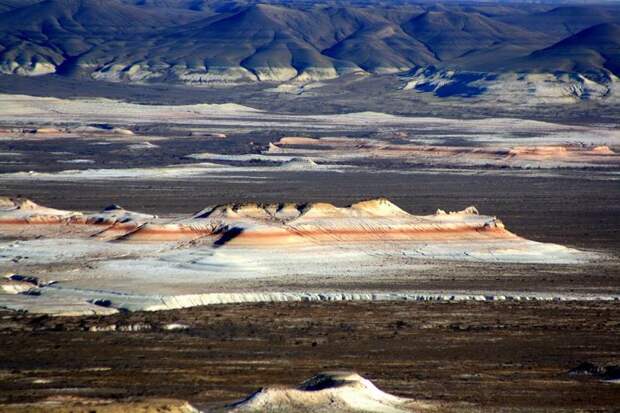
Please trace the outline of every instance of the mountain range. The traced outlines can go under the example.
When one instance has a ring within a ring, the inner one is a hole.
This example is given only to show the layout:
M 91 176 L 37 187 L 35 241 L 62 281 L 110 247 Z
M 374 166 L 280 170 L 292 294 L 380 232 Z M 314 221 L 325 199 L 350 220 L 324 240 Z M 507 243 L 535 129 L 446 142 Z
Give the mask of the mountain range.
M 437 3 L 328 1 L 324 2 L 271 2 L 202 0 L 0 0 L 0 73 L 29 76 L 55 73 L 62 76 L 133 82 L 175 82 L 195 84 L 329 79 L 352 73 L 369 74 L 398 73 L 429 66 L 450 70 L 496 72 L 578 72 L 600 77 L 620 76 L 620 5 L 558 5 L 498 3 Z

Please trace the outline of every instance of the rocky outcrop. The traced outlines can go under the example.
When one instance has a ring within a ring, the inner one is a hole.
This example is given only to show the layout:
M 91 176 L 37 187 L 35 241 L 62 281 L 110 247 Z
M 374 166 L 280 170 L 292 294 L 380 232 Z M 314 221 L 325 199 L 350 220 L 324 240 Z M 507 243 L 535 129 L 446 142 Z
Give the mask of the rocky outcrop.
M 161 218 L 129 211 L 113 204 L 95 215 L 45 208 L 23 199 L 2 198 L 0 217 L 4 237 L 14 234 L 22 239 L 0 245 L 0 263 L 13 271 L 34 270 L 37 278 L 11 278 L 0 283 L 5 293 L 0 299 L 0 305 L 9 308 L 64 315 L 75 314 L 110 314 L 120 310 L 160 310 L 204 305 L 252 302 L 364 300 L 369 301 L 404 300 L 454 301 L 463 300 L 588 299 L 565 293 L 547 294 L 508 292 L 486 294 L 478 292 L 373 291 L 367 288 L 356 289 L 354 280 L 372 280 L 398 276 L 409 277 L 430 263 L 440 266 L 443 261 L 463 262 L 538 263 L 582 264 L 603 256 L 558 245 L 526 240 L 508 231 L 497 218 L 480 214 L 473 206 L 457 212 L 438 211 L 430 215 L 413 215 L 384 198 L 372 199 L 341 207 L 328 203 L 231 203 L 208 207 L 189 218 L 175 217 Z M 339 279 L 344 276 L 352 287 L 343 291 L 323 290 L 320 285 L 307 289 L 247 289 L 246 282 L 271 279 L 299 285 L 299 280 Z M 618 297 L 595 295 L 591 299 L 614 299 Z
M 401 89 L 419 93 L 429 93 L 442 98 L 469 98 L 485 101 L 508 102 L 519 104 L 536 104 L 549 103 L 562 104 L 588 100 L 619 101 L 619 78 L 610 72 L 606 72 L 606 76 L 593 76 L 589 73 L 571 72 L 529 72 L 525 71 L 491 72 L 474 72 L 461 70 L 440 68 L 430 66 L 417 68 L 400 76 L 404 83 Z
M 393 413 L 419 412 L 433 409 L 431 404 L 391 395 L 378 389 L 372 382 L 353 372 L 335 371 L 321 373 L 304 382 L 296 388 L 292 388 L 280 386 L 263 388 L 250 395 L 245 399 L 231 405 L 225 411 L 238 413 L 245 412 L 271 412 L 275 413 L 296 412 L 313 412 L 334 413 L 338 412 Z

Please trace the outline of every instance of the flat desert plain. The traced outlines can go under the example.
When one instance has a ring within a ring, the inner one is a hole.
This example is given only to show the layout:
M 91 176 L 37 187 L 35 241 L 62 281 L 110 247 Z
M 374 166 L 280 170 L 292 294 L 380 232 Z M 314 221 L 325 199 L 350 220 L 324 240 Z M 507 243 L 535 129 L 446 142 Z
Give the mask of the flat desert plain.
M 2 409 L 9 411 L 318 411 L 611 411 L 618 403 L 618 304 L 620 300 L 620 133 L 615 125 L 595 121 L 576 124 L 505 117 L 463 119 L 387 115 L 379 112 L 307 115 L 261 110 L 237 104 L 146 105 L 98 98 L 66 99 L 3 94 L 0 115 L 0 269 Z

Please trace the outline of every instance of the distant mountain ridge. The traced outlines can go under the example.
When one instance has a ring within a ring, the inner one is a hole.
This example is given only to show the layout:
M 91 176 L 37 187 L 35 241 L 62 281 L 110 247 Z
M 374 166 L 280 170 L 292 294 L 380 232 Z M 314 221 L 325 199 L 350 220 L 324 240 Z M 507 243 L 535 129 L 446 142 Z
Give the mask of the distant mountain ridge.
M 582 72 L 595 71 L 600 72 L 606 69 L 615 74 L 620 75 L 620 24 L 610 23 L 602 23 L 586 29 L 555 44 L 545 49 L 534 52 L 525 59 L 529 67 L 547 71 L 554 70 L 560 70 L 570 72 Z
M 261 3 L 249 1 L 192 0 L 0 0 L 0 73 L 30 76 L 56 73 L 62 76 L 84 76 L 100 80 L 132 82 L 177 82 L 189 84 L 229 83 L 264 81 L 282 82 L 292 80 L 304 81 L 330 79 L 351 73 L 370 74 L 397 73 L 428 66 L 452 70 L 495 72 L 581 72 L 606 76 L 620 76 L 619 30 L 620 6 L 552 6 L 503 3 L 432 4 L 401 2 L 281 2 Z

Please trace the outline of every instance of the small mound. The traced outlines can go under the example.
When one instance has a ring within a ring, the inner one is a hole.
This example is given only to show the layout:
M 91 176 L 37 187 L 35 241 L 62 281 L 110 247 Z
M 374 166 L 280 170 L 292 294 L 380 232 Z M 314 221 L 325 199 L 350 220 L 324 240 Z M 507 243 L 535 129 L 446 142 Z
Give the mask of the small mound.
M 134 132 L 130 130 L 125 128 L 120 128 L 116 127 L 112 129 L 112 133 L 116 134 L 125 135 L 134 135 Z
M 293 159 L 283 162 L 277 167 L 281 169 L 296 170 L 304 170 L 315 169 L 320 166 L 310 158 L 293 158 Z
M 273 143 L 271 142 L 269 142 L 268 149 L 264 153 L 270 154 L 277 153 L 281 153 L 283 149 Z
M 7 294 L 14 294 L 39 295 L 39 287 L 43 287 L 55 284 L 55 281 L 41 282 L 38 277 L 16 274 L 8 274 L 1 278 L 0 279 L 0 292 L 3 292 Z
M 317 202 L 319 203 L 309 203 L 299 207 L 301 211 L 300 217 L 309 218 L 321 218 L 338 217 L 342 217 L 346 216 L 346 212 L 341 208 L 339 208 L 331 204 L 327 203 Z
M 26 198 L 16 197 L 17 198 L 5 197 L 0 197 L 0 223 L 56 223 L 74 221 L 78 221 L 82 218 L 82 214 L 78 212 L 61 210 L 41 206 Z
M 16 209 L 17 207 L 14 198 L 6 197 L 0 197 L 0 210 L 9 210 Z
M 457 213 L 473 215 L 479 215 L 479 212 L 475 206 L 470 206 L 458 212 Z
M 122 207 L 116 204 L 111 204 L 107 206 L 99 213 L 88 215 L 86 222 L 87 224 L 96 225 L 132 224 L 135 226 L 150 220 L 157 219 L 156 215 L 145 214 L 126 210 Z
M 131 150 L 148 150 L 155 149 L 159 148 L 159 146 L 147 141 L 146 141 L 138 143 L 129 145 L 126 147 Z
M 550 158 L 563 157 L 568 154 L 568 148 L 561 146 L 537 146 L 535 147 L 516 147 L 509 150 L 508 155 L 510 157 L 526 156 L 537 157 L 545 157 Z
M 369 380 L 365 379 L 357 373 L 349 371 L 330 371 L 320 373 L 302 383 L 298 388 L 299 390 L 308 391 L 318 391 L 330 388 L 335 388 L 343 386 L 353 386 L 378 391 L 378 389 Z M 390 396 L 391 399 L 395 397 L 386 393 L 380 392 L 384 395 Z
M 319 139 L 317 138 L 301 137 L 282 137 L 277 143 L 277 144 L 284 145 L 313 145 L 318 143 Z
M 430 405 L 386 393 L 380 390 L 370 381 L 353 372 L 345 372 L 338 371 L 321 373 L 304 382 L 298 388 L 274 387 L 261 389 L 242 400 L 229 406 L 229 412 L 325 412 L 353 412 L 402 413 L 429 409 Z
M 10 197 L 0 197 L 0 209 L 7 210 L 24 210 L 22 211 L 33 210 L 43 208 L 29 199 L 25 198 L 18 197 L 14 198 Z
M 46 127 L 42 128 L 39 128 L 35 129 L 34 133 L 37 134 L 53 134 L 62 132 L 59 129 L 50 127 Z
M 387 199 L 385 198 L 379 198 L 377 199 L 367 200 L 352 204 L 349 208 L 362 213 L 365 215 L 374 216 L 408 216 L 409 214 Z
M 250 218 L 255 219 L 269 219 L 270 215 L 266 210 L 274 207 L 270 204 L 265 204 L 253 202 L 248 202 L 246 203 L 233 203 L 217 205 L 213 207 L 208 207 L 193 216 L 194 219 L 208 218 L 213 219 L 219 219 L 223 220 L 230 219 Z
M 602 146 L 597 146 L 592 149 L 591 152 L 595 154 L 602 155 L 614 155 L 615 153 L 612 149 L 605 145 L 600 145 Z
M 80 212 L 62 210 L 41 206 L 26 198 L 18 198 L 0 197 L 0 223 L 5 224 L 58 224 L 60 223 L 71 224 L 104 225 L 117 225 L 126 228 L 131 228 L 136 227 L 144 223 L 159 218 L 153 215 L 129 211 L 116 204 L 112 204 L 104 208 L 101 212 L 92 214 L 84 214 Z
M 437 209 L 435 215 L 439 216 L 448 215 L 479 215 L 479 213 L 478 209 L 474 206 L 469 206 L 462 210 L 458 211 L 452 211 L 446 212 L 445 210 L 441 209 Z

